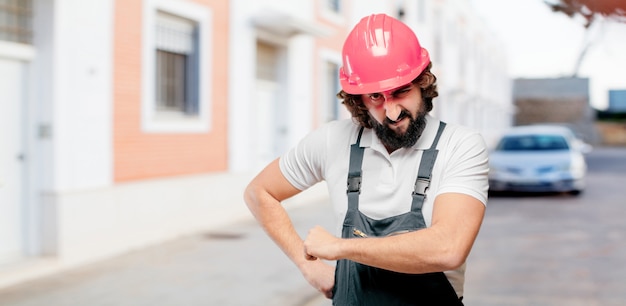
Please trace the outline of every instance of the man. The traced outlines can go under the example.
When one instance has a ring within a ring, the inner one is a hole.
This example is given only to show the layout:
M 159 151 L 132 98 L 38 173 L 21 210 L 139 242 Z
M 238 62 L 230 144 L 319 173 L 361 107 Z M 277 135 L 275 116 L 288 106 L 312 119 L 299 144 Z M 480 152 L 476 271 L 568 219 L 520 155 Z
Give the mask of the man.
M 343 46 L 343 66 L 340 70 L 341 91 L 338 95 L 352 114 L 353 119 L 330 122 L 307 136 L 293 149 L 267 166 L 246 188 L 245 197 L 248 207 L 267 233 L 296 265 L 310 284 L 333 300 L 333 305 L 462 305 L 465 262 L 479 231 L 487 202 L 488 162 L 486 147 L 481 135 L 468 129 L 441 122 L 428 114 L 433 106 L 432 99 L 438 95 L 428 52 L 421 47 L 416 36 L 406 25 L 388 15 L 380 14 L 363 18 L 350 33 Z M 311 229 L 304 241 L 298 235 L 280 202 L 323 180 L 326 180 L 334 210 L 343 223 L 339 238 L 319 226 Z M 326 262 L 336 260 L 336 268 Z

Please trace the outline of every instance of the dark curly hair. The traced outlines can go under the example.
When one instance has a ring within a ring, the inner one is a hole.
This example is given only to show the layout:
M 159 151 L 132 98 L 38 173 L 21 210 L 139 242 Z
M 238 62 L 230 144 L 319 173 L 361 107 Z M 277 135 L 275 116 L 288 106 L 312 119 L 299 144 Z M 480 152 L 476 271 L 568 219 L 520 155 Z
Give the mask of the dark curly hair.
M 337 95 L 337 96 L 351 113 L 353 118 L 362 126 L 366 128 L 373 128 L 372 119 L 366 107 L 362 101 L 361 95 L 357 95 L 349 94 L 342 90 Z M 431 62 L 422 73 L 411 82 L 416 85 L 421 89 L 421 93 L 424 103 L 425 111 L 430 112 L 433 107 L 432 99 L 438 96 L 438 94 L 436 82 L 437 78 L 430 70 L 432 66 Z

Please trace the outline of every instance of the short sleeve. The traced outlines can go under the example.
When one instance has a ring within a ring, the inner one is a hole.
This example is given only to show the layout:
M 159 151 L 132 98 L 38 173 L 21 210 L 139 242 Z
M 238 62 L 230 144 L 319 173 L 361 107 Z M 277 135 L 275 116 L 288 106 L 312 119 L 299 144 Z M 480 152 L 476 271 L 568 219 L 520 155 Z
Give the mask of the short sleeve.
M 448 153 L 445 160 L 443 175 L 438 192 L 438 194 L 453 192 L 467 194 L 477 199 L 486 205 L 488 197 L 488 150 L 485 142 L 483 138 L 478 132 L 463 128 L 458 128 L 454 132 L 447 145 L 452 147 L 446 149 Z
M 328 126 L 326 125 L 312 132 L 303 138 L 296 146 L 292 148 L 281 157 L 279 161 L 280 170 L 287 180 L 296 188 L 300 190 L 305 190 L 323 180 L 323 172 L 327 149 L 326 142 L 328 130 Z

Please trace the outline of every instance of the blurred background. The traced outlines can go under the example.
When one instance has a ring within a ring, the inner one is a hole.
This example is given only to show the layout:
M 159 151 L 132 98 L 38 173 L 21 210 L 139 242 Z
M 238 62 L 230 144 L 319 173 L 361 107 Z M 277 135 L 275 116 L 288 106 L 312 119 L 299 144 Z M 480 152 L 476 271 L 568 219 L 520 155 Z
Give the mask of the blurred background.
M 432 114 L 440 119 L 478 129 L 492 148 L 511 126 L 544 123 L 567 126 L 579 140 L 597 148 L 626 146 L 626 5 L 623 1 L 579 0 L 401 0 L 387 1 L 361 0 L 0 0 L 0 288 L 6 287 L 196 233 L 217 229 L 251 218 L 242 200 L 243 187 L 263 166 L 283 153 L 311 130 L 328 121 L 350 116 L 334 96 L 340 89 L 337 77 L 344 37 L 362 17 L 378 12 L 395 16 L 414 29 L 423 47 L 429 50 L 440 89 Z M 325 189 L 317 188 L 290 201 L 309 202 L 325 198 Z

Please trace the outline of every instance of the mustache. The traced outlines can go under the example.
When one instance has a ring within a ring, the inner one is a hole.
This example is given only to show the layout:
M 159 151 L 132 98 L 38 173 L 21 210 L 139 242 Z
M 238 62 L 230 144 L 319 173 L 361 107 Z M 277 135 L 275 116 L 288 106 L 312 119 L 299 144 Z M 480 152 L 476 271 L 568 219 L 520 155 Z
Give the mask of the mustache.
M 406 117 L 410 117 L 410 115 L 408 111 L 404 110 L 403 109 L 398 117 L 395 121 L 390 119 L 391 118 L 386 117 L 384 121 L 385 124 L 392 124 L 396 123 L 400 121 Z

